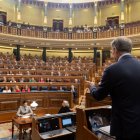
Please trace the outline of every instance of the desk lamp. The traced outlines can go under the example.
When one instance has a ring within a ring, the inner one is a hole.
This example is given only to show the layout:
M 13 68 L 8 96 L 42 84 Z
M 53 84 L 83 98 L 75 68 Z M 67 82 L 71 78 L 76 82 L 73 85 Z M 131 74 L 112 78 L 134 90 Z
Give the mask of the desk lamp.
M 37 101 L 33 101 L 30 105 L 33 111 L 35 111 L 37 106 L 39 105 L 35 102 Z M 32 114 L 35 115 L 37 114 Z

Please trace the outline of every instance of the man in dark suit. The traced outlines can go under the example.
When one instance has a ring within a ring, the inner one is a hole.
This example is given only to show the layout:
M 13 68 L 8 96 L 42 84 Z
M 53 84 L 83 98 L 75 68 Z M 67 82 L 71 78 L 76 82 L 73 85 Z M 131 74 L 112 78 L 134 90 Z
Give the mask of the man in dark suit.
M 62 105 L 62 106 L 59 111 L 58 114 L 60 113 L 64 113 L 71 112 L 70 108 L 69 107 L 69 102 L 65 100 L 63 100 Z
M 104 99 L 106 96 L 110 95 L 112 99 L 112 110 L 111 127 L 110 134 L 114 136 L 116 136 L 116 140 L 140 140 L 140 62 L 136 59 L 131 56 L 132 43 L 130 39 L 123 37 L 119 37 L 115 39 L 114 39 L 111 45 L 112 45 L 112 54 L 116 60 L 117 62 L 108 67 L 104 72 L 101 82 L 98 87 L 95 87 L 94 83 L 91 82 L 90 85 L 91 94 L 95 99 L 100 100 Z

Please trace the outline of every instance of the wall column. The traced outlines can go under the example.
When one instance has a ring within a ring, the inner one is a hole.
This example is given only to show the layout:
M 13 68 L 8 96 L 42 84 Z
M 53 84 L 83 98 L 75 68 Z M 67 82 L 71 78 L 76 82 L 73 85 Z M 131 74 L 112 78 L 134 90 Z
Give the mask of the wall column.
M 45 63 L 47 59 L 46 56 L 46 47 L 43 47 L 42 58 L 42 59 Z
M 124 23 L 125 18 L 124 13 L 124 0 L 121 0 L 121 16 L 120 17 L 121 23 Z
M 96 65 L 97 59 L 97 47 L 96 47 L 94 48 L 93 49 L 93 63 L 95 63 Z
M 124 34 L 124 26 L 125 28 L 124 21 L 125 20 L 124 13 L 124 0 L 121 0 L 121 14 L 120 19 L 121 17 L 120 22 L 121 20 L 120 29 L 120 36 L 123 36 Z
M 14 1 L 14 21 L 17 21 L 17 3 L 18 2 Z
M 101 48 L 100 53 L 100 67 L 101 67 L 103 62 L 102 61 L 102 53 L 103 53 Z
M 73 23 L 72 22 L 72 19 L 73 7 L 71 2 L 69 5 L 69 27 L 70 29 Z
M 124 13 L 124 0 L 121 0 L 121 23 L 124 23 L 124 18 L 125 20 Z
M 17 5 L 17 22 L 21 21 L 21 0 L 18 0 Z
M 20 61 L 20 45 L 17 45 L 16 54 L 16 61 Z
M 98 22 L 97 19 L 97 1 L 95 1 L 94 4 L 94 27 L 97 27 Z
M 129 3 L 126 4 L 126 9 L 125 14 L 126 12 L 126 17 L 125 22 L 128 23 L 129 21 L 130 14 L 129 11 L 129 6 L 130 8 Z
M 94 5 L 94 21 L 93 34 L 93 38 L 96 39 L 97 37 L 97 2 L 95 0 Z
M 68 62 L 71 63 L 73 58 L 72 48 L 67 49 L 69 50 L 68 53 Z
M 110 50 L 103 50 L 102 53 L 102 63 L 105 63 L 106 59 L 110 58 Z
M 47 25 L 48 21 L 47 16 L 47 7 L 48 3 L 46 2 L 45 1 L 44 12 L 44 25 Z

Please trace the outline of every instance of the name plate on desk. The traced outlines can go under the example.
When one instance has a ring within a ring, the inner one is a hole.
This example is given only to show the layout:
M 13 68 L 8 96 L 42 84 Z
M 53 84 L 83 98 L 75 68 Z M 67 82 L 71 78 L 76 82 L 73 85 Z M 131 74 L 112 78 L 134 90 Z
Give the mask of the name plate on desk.
M 65 129 L 60 129 L 46 132 L 41 134 L 40 135 L 42 139 L 52 138 L 61 136 L 70 134 L 73 133 L 69 131 L 64 128 Z

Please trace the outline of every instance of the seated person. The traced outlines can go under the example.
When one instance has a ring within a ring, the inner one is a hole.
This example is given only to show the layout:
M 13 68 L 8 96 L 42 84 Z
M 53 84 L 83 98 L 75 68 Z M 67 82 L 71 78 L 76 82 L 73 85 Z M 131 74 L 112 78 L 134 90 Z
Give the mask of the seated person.
M 53 70 L 52 72 L 51 70 L 51 76 L 55 75 L 54 74 Z
M 33 77 L 28 81 L 31 82 L 36 82 L 36 81 Z
M 58 114 L 60 113 L 64 113 L 71 112 L 70 108 L 69 107 L 69 102 L 65 100 L 63 100 L 62 105 L 62 106 L 59 111 Z
M 7 82 L 7 79 L 4 75 L 2 82 Z
M 34 68 L 33 66 L 31 70 L 36 70 L 35 66 Z
M 11 93 L 11 90 L 7 87 L 9 86 L 5 86 L 3 90 L 3 93 Z
M 79 83 L 79 80 L 77 79 L 74 80 L 75 83 Z
M 14 77 L 12 77 L 10 81 L 10 83 L 15 83 L 16 81 Z
M 10 72 L 6 75 L 14 75 L 12 71 L 8 71 Z
M 48 77 L 46 81 L 47 82 L 51 82 L 51 81 Z
M 25 82 L 24 78 L 23 77 L 18 81 L 21 82 Z
M 77 96 L 77 90 L 74 85 L 71 85 L 71 92 L 73 95 L 74 100 Z
M 59 91 L 64 91 L 61 85 Z
M 21 71 L 20 71 L 15 75 L 23 75 Z
M 33 115 L 33 112 L 30 106 L 28 106 L 28 104 L 26 100 L 24 102 L 23 100 L 23 105 L 19 107 L 18 111 L 17 111 L 16 115 L 20 117 L 24 116 L 28 116 Z
M 21 91 L 18 85 L 16 85 L 13 90 L 13 92 L 21 92 Z
M 58 76 L 62 76 L 60 71 L 58 71 Z
M 23 86 L 22 92 L 30 92 L 30 89 L 27 84 L 24 88 Z
M 41 77 L 39 81 L 40 83 L 44 83 L 45 82 L 43 78 Z
M 27 71 L 27 75 L 31 75 L 29 71 Z

